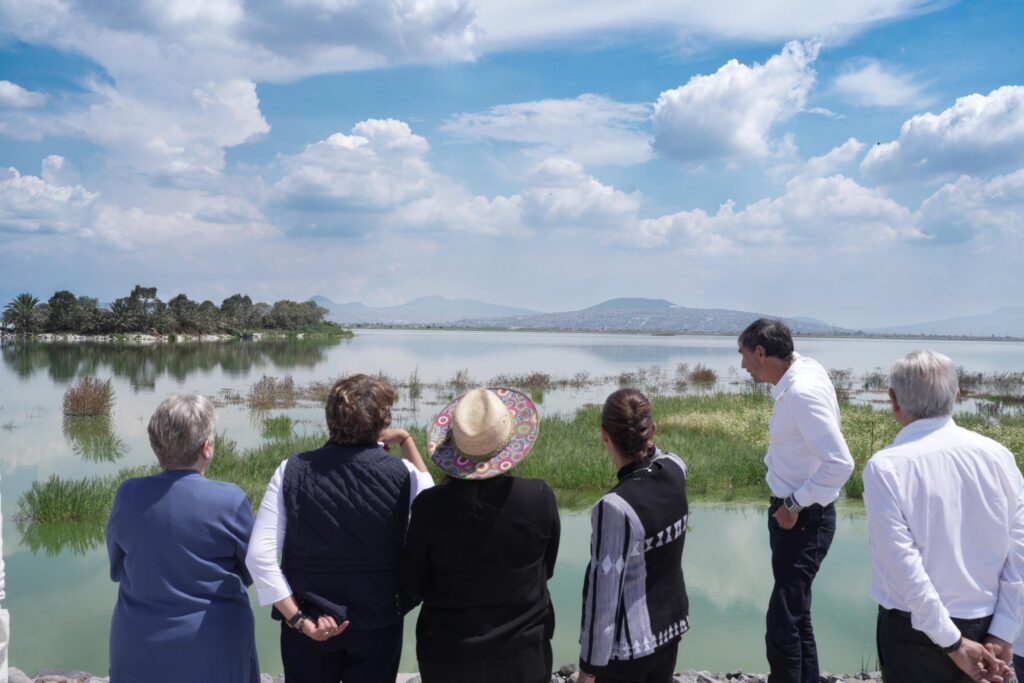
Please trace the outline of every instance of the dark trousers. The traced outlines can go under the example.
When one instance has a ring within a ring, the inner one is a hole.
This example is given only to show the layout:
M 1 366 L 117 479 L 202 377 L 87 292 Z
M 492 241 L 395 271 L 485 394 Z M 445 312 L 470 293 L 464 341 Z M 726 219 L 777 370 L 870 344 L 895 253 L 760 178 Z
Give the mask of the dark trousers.
M 553 659 L 550 641 L 546 639 L 541 643 L 506 653 L 497 653 L 488 657 L 473 658 L 457 657 L 447 660 L 419 658 L 420 677 L 423 683 L 547 683 L 551 680 Z
M 769 683 L 819 683 L 819 666 L 811 619 L 811 585 L 831 544 L 836 530 L 836 515 L 834 505 L 825 506 L 813 505 L 802 510 L 795 526 L 789 530 L 782 529 L 772 516 L 783 502 L 773 497 L 769 509 L 768 525 L 774 583 L 766 616 L 766 651 L 770 668 Z
M 1024 657 L 1014 653 L 1013 658 L 1013 664 L 1016 678 L 1019 683 L 1024 683 Z
M 326 641 L 315 641 L 282 623 L 281 647 L 285 678 L 290 683 L 394 683 L 399 669 L 403 637 L 403 623 L 385 628 L 368 630 L 348 630 Z
M 879 607 L 876 633 L 879 663 L 884 683 L 968 683 L 972 679 L 955 665 L 950 657 L 939 649 L 928 636 L 912 627 L 910 613 L 886 609 Z M 963 637 L 981 642 L 987 634 L 992 616 L 976 619 L 953 619 L 954 624 L 959 628 Z
M 672 683 L 679 641 L 677 639 L 671 643 L 663 646 L 650 655 L 634 660 L 610 660 L 602 673 L 596 676 L 596 683 Z

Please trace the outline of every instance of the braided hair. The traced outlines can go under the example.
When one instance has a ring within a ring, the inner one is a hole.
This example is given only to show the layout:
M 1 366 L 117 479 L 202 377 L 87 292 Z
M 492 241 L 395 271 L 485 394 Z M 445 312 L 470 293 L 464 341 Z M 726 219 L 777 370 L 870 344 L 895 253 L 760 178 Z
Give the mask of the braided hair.
M 643 393 L 635 389 L 620 389 L 611 394 L 606 400 L 602 410 L 601 423 L 617 451 L 626 459 L 637 460 L 648 456 L 653 448 L 650 442 L 654 432 L 654 425 L 650 402 Z

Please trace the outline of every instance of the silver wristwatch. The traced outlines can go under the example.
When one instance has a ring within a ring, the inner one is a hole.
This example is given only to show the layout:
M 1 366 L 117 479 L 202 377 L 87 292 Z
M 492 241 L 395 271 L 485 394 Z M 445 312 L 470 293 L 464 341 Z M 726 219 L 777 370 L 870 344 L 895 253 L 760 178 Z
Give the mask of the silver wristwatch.
M 793 495 L 789 495 L 784 499 L 783 504 L 788 511 L 794 513 L 798 513 L 805 507 L 800 505 L 799 505 Z

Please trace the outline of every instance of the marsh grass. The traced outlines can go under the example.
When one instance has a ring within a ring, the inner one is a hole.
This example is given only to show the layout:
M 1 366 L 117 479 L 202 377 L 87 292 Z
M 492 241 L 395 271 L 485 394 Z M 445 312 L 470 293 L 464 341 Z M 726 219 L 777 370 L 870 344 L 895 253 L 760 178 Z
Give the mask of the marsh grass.
M 689 373 L 689 382 L 701 385 L 714 385 L 718 380 L 718 375 L 714 370 L 699 362 Z
M 248 402 L 251 409 L 258 410 L 267 410 L 275 408 L 285 408 L 294 406 L 297 399 L 297 393 L 293 379 L 289 376 L 280 379 L 268 376 L 264 376 L 249 388 Z
M 93 462 L 114 462 L 120 459 L 127 451 L 127 444 L 114 433 L 112 422 L 108 415 L 88 417 L 65 417 L 62 424 L 62 432 L 75 453 L 84 459 Z
M 295 421 L 289 416 L 284 415 L 280 416 L 263 418 L 261 435 L 264 440 L 283 440 L 292 437 L 295 424 Z
M 652 398 L 652 405 L 658 428 L 656 441 L 661 449 L 677 453 L 688 463 L 688 492 L 693 499 L 752 500 L 767 497 L 763 459 L 768 443 L 768 425 L 773 406 L 770 396 L 757 391 Z M 586 507 L 617 482 L 612 463 L 599 440 L 600 407 L 587 405 L 573 415 L 543 417 L 535 449 L 516 470 L 518 476 L 544 479 L 555 489 L 562 507 Z M 155 467 L 121 471 L 112 477 L 69 481 L 53 475 L 47 482 L 36 482 L 19 500 L 18 523 L 49 524 L 105 519 L 118 484 L 125 478 L 158 471 Z M 266 486 L 275 469 L 292 454 L 321 447 L 327 438 L 323 433 L 297 435 L 293 433 L 288 437 L 270 440 L 258 448 L 242 451 L 230 440 L 218 435 L 215 456 L 206 476 L 236 484 L 248 494 L 254 507 L 258 506 Z M 861 498 L 863 491 L 861 471 L 872 454 L 891 443 L 899 428 L 889 413 L 866 405 L 842 405 L 842 428 L 855 462 L 855 471 L 844 489 L 849 499 Z M 1013 452 L 1019 466 L 1024 465 L 1024 416 L 965 414 L 957 416 L 957 423 L 997 440 Z M 436 481 L 443 477 L 426 454 L 424 429 L 415 427 L 412 432 Z
M 22 540 L 35 555 L 42 550 L 48 556 L 56 556 L 66 551 L 70 551 L 77 555 L 84 555 L 105 541 L 105 523 L 101 520 L 61 524 L 38 524 L 18 525 Z
M 102 381 L 88 375 L 68 387 L 63 398 L 63 416 L 68 417 L 89 417 L 110 415 L 114 402 L 114 393 L 110 379 Z

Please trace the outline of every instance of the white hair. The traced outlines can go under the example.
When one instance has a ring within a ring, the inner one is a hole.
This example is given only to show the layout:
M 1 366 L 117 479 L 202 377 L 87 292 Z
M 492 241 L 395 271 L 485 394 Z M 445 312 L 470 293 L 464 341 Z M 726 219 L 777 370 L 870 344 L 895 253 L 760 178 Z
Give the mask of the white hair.
M 957 372 L 950 358 L 940 353 L 928 350 L 919 350 L 906 355 L 893 365 L 890 374 L 890 385 L 903 412 L 917 419 L 922 419 L 952 415 L 959 389 Z
M 198 462 L 203 446 L 212 439 L 216 416 L 212 402 L 200 394 L 171 395 L 159 404 L 148 423 L 148 433 L 151 446 L 161 466 L 167 469 L 177 469 L 191 467 Z

